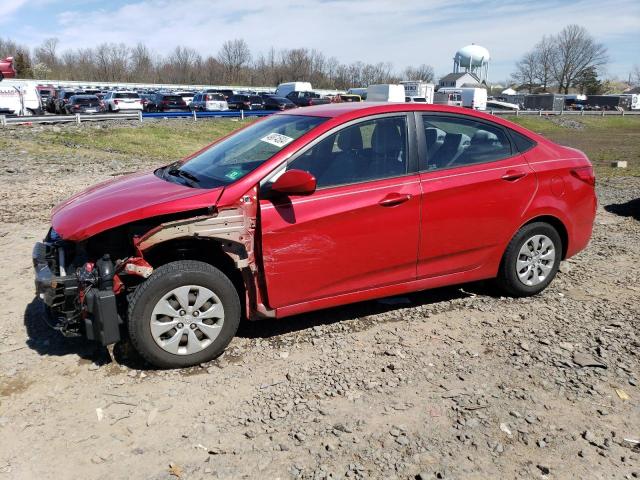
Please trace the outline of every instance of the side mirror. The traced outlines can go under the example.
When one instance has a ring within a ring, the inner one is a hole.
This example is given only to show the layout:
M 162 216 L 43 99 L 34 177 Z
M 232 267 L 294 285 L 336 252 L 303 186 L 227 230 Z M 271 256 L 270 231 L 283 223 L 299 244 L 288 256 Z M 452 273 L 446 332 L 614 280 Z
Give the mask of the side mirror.
M 315 192 L 317 184 L 315 176 L 306 171 L 294 169 L 285 172 L 272 184 L 271 191 L 287 195 L 308 195 Z

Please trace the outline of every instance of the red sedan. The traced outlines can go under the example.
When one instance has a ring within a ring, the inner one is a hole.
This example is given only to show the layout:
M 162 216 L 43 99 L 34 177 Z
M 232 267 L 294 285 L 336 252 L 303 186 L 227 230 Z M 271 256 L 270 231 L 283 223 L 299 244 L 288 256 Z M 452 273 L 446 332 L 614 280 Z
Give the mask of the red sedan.
M 0 81 L 4 78 L 14 78 L 17 73 L 14 66 L 14 57 L 7 57 L 4 59 L 0 59 Z
M 541 292 L 554 278 L 561 260 L 576 254 L 589 243 L 596 209 L 595 180 L 591 164 L 583 153 L 554 143 L 506 120 L 456 107 L 410 104 L 379 104 L 365 102 L 318 106 L 275 114 L 234 133 L 187 158 L 151 172 L 140 173 L 96 186 L 55 207 L 49 236 L 33 250 L 37 289 L 64 333 L 84 335 L 105 345 L 119 340 L 126 332 L 143 357 L 158 367 L 178 367 L 201 363 L 219 355 L 234 336 L 242 316 L 251 319 L 283 317 L 342 304 L 494 277 L 507 295 L 528 296 Z

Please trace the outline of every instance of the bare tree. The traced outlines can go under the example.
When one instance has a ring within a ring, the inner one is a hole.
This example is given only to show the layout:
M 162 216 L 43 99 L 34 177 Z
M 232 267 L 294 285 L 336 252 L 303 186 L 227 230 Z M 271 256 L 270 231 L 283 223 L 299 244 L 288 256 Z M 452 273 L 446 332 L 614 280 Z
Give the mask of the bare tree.
M 554 77 L 558 85 L 558 92 L 568 93 L 568 89 L 572 86 L 578 77 L 588 68 L 592 67 L 597 68 L 603 66 L 607 61 L 607 50 L 605 46 L 595 41 L 585 28 L 577 25 L 569 25 L 554 37 L 555 48 L 551 68 Z
M 315 49 L 297 48 L 277 51 L 273 48 L 257 56 L 255 62 L 251 63 L 252 55 L 245 41 L 238 39 L 225 42 L 215 56 L 209 55 L 204 58 L 191 47 L 178 46 L 168 55 L 161 57 L 152 52 L 141 42 L 132 47 L 125 44 L 104 43 L 95 47 L 82 48 L 59 51 L 57 38 L 49 38 L 33 50 L 33 62 L 30 50 L 12 41 L 0 38 L 0 54 L 16 56 L 16 52 L 21 52 L 19 64 L 26 73 L 32 70 L 35 77 L 40 79 L 53 78 L 63 80 L 112 81 L 131 81 L 157 83 L 209 84 L 277 85 L 282 82 L 296 80 L 309 81 L 317 88 L 329 88 L 344 89 L 376 83 L 391 83 L 407 77 L 429 81 L 433 80 L 433 70 L 429 65 L 409 66 L 401 76 L 396 75 L 391 64 L 383 62 L 372 64 L 361 62 L 343 65 L 334 57 L 327 58 L 323 53 Z
M 516 71 L 512 73 L 511 78 L 517 83 L 527 88 L 528 92 L 531 93 L 535 85 L 537 79 L 538 61 L 538 57 L 534 51 L 531 51 L 524 54 L 520 60 L 516 64 Z
M 417 81 L 421 80 L 429 83 L 434 82 L 435 77 L 433 67 L 427 64 L 423 64 L 416 67 L 408 67 L 404 70 L 403 74 L 404 80 L 410 80 Z
M 47 67 L 54 76 L 58 73 L 59 62 L 58 53 L 57 51 L 59 42 L 57 38 L 48 38 L 41 45 L 35 48 L 34 53 L 35 62 L 46 65 Z
M 555 56 L 555 52 L 556 46 L 553 38 L 545 35 L 539 43 L 534 48 L 535 59 L 536 63 L 535 68 L 535 79 L 540 85 L 543 91 L 547 91 L 549 85 L 553 77 L 553 63 Z
M 149 50 L 143 43 L 138 43 L 131 51 L 130 74 L 131 80 L 140 82 L 150 78 L 155 78 L 155 67 L 151 52 Z
M 235 39 L 224 42 L 218 54 L 218 61 L 223 65 L 226 74 L 225 81 L 229 83 L 236 83 L 240 81 L 240 75 L 243 68 L 247 66 L 251 60 L 251 52 L 246 42 L 242 39 Z
M 635 66 L 634 64 L 632 71 L 630 75 L 630 81 L 631 85 L 638 86 L 640 86 L 640 65 L 636 64 Z

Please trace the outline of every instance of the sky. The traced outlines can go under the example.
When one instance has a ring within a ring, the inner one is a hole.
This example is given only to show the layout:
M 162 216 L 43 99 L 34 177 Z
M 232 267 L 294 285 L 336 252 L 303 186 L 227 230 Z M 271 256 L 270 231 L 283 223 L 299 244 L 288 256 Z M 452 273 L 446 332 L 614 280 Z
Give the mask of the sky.
M 0 0 L 0 36 L 34 47 L 48 37 L 58 37 L 61 49 L 87 47 L 105 42 L 144 43 L 158 54 L 167 54 L 178 44 L 194 48 L 203 55 L 216 54 L 224 40 L 243 38 L 254 53 L 265 52 L 270 48 L 314 48 L 345 63 L 360 61 L 371 63 L 391 62 L 397 72 L 409 65 L 431 64 L 439 77 L 451 71 L 455 52 L 461 47 L 473 43 L 486 47 L 490 53 L 489 80 L 502 83 L 509 77 L 518 58 L 537 43 L 543 35 L 556 33 L 568 24 L 575 23 L 586 27 L 594 37 L 608 48 L 610 60 L 605 75 L 626 79 L 635 64 L 640 63 L 640 0 L 541 0 L 528 2 L 520 0 L 420 0 L 236 0 L 232 2 L 213 0 Z

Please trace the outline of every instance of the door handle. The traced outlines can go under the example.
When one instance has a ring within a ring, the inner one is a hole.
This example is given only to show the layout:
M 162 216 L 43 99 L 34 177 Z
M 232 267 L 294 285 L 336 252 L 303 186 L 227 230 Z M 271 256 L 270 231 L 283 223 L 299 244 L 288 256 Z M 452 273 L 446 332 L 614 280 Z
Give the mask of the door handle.
M 411 199 L 413 197 L 409 194 L 402 195 L 395 193 L 390 193 L 377 203 L 382 206 L 385 207 L 395 206 L 403 203 Z
M 528 174 L 524 171 L 518 170 L 507 170 L 507 171 L 501 178 L 506 181 L 515 181 L 521 178 L 526 176 Z

